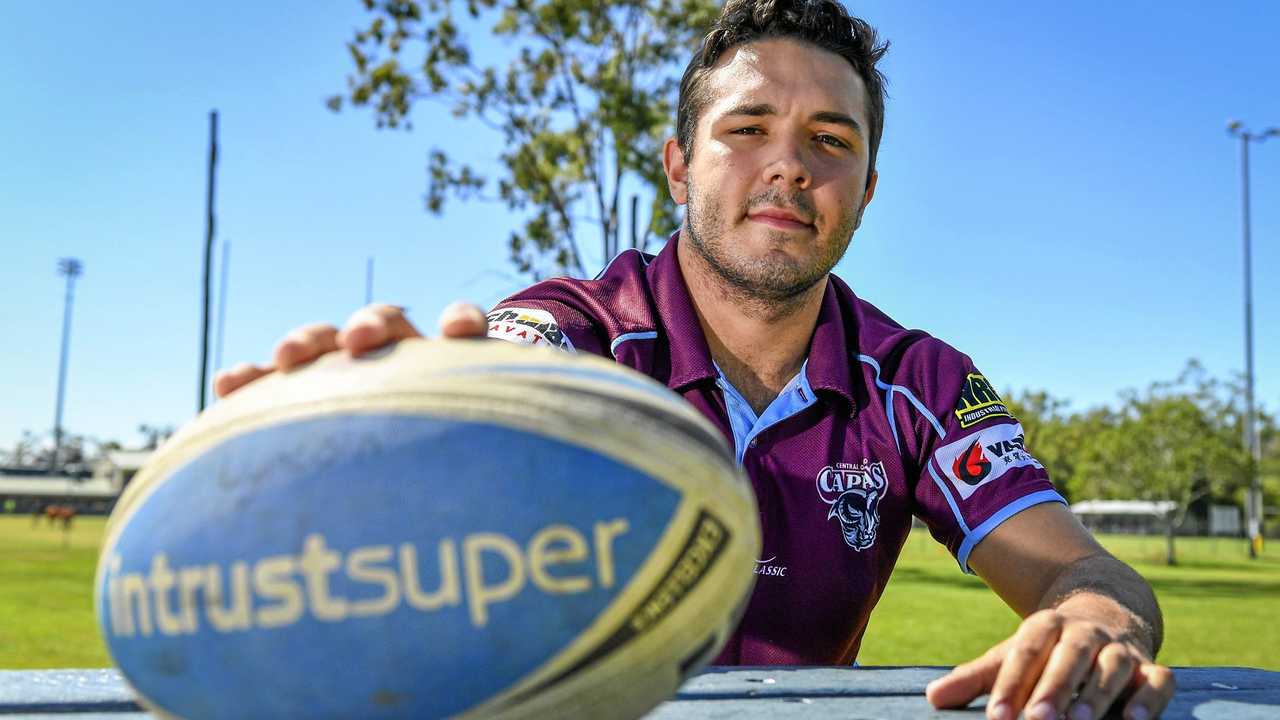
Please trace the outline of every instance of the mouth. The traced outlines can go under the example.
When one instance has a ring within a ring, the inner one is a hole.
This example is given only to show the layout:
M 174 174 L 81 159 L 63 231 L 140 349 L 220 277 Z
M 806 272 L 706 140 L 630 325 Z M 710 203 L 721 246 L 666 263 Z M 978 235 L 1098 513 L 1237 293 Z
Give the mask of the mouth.
M 779 229 L 792 231 L 801 230 L 814 230 L 814 224 L 803 220 L 794 214 L 786 211 L 770 209 L 749 214 L 748 219 L 754 222 Z

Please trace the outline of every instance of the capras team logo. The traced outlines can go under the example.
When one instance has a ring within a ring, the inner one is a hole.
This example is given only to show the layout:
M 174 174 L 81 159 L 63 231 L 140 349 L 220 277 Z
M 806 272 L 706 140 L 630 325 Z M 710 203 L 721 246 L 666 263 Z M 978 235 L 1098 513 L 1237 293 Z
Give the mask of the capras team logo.
M 1042 468 L 1041 464 L 1025 450 L 1025 438 L 1022 426 L 1015 422 L 997 425 L 974 433 L 940 448 L 933 454 L 938 468 L 951 483 L 963 500 L 967 500 L 979 487 L 995 480 L 1011 469 L 1022 467 Z
M 497 310 L 487 315 L 488 329 L 488 337 L 505 340 L 519 344 L 532 345 L 548 345 L 562 350 L 575 351 L 571 341 L 558 326 L 554 316 L 544 310 L 528 308 L 506 308 Z
M 865 459 L 860 464 L 840 463 L 822 468 L 816 478 L 817 492 L 822 501 L 829 506 L 828 520 L 834 518 L 839 521 L 844 539 L 849 546 L 858 551 L 866 550 L 875 542 L 879 521 L 878 506 L 886 491 L 887 485 L 886 471 L 882 462 L 870 462 Z
M 969 373 L 960 394 L 957 406 L 954 412 L 962 428 L 967 428 L 987 419 L 997 417 L 1012 417 L 1007 407 L 986 378 L 979 373 Z

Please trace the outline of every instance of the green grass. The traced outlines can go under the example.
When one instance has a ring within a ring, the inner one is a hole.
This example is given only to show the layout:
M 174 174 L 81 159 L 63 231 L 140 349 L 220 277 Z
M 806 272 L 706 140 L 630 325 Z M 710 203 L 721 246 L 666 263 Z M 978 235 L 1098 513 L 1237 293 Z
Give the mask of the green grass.
M 1102 543 L 1152 581 L 1166 616 L 1166 643 L 1159 659 L 1171 665 L 1241 665 L 1280 670 L 1280 557 L 1274 544 L 1260 562 L 1247 560 L 1242 540 L 1179 539 L 1180 566 L 1170 568 L 1163 565 L 1163 539 L 1104 535 Z M 92 606 L 92 581 L 104 524 L 103 518 L 78 518 L 65 546 L 63 532 L 43 521 L 34 528 L 29 517 L 0 516 L 0 668 L 102 667 L 110 664 L 98 632 Z M 962 575 L 950 555 L 922 531 L 911 535 L 890 583 L 872 618 L 858 661 L 870 665 L 953 664 L 969 660 L 1013 632 L 1019 620 L 976 578 Z
M 102 667 L 111 664 L 98 631 L 92 603 L 93 579 L 105 522 L 102 517 L 77 517 L 69 535 L 64 536 L 61 526 L 51 527 L 44 519 L 34 528 L 30 516 L 7 516 L 0 516 L 0 668 Z
M 1171 567 L 1164 565 L 1164 541 L 1162 537 L 1102 536 L 1098 538 L 1107 549 L 1146 577 L 1156 592 L 1165 617 L 1165 643 L 1159 657 L 1164 664 L 1242 666 L 1280 670 L 1280 572 L 1280 555 L 1274 545 L 1257 561 L 1249 560 L 1243 539 L 1179 538 L 1176 543 L 1179 565 Z M 1016 630 L 1019 620 L 978 578 L 962 575 L 952 557 L 924 532 L 913 532 L 883 597 L 873 613 L 858 662 L 869 665 L 954 664 L 972 659 Z

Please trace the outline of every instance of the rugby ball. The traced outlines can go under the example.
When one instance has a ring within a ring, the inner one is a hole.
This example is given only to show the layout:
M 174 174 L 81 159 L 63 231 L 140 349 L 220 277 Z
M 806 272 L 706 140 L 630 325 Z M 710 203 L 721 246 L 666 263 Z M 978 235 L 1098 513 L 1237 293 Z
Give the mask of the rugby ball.
M 98 620 L 110 655 L 148 708 L 166 715 L 194 718 L 307 717 L 637 717 L 673 693 L 684 678 L 713 657 L 735 626 L 752 588 L 761 537 L 753 493 L 721 434 L 683 399 L 652 380 L 604 359 L 483 340 L 408 340 L 361 359 L 334 352 L 299 370 L 265 377 L 214 405 L 168 441 L 125 489 L 110 519 L 94 585 Z

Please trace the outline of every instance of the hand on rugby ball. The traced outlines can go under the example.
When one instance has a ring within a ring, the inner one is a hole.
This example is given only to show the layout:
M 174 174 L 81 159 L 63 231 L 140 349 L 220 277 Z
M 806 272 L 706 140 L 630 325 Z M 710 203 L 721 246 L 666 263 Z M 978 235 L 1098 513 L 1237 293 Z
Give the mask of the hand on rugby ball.
M 285 371 L 310 362 L 328 352 L 343 349 L 357 356 L 405 338 L 423 337 L 421 333 L 412 325 L 399 307 L 385 304 L 371 304 L 353 313 L 342 330 L 328 324 L 313 324 L 300 327 L 287 334 L 274 348 L 271 365 L 240 364 L 216 375 L 213 390 L 220 399 L 243 386 L 278 369 Z M 485 336 L 486 322 L 483 311 L 477 306 L 456 301 L 442 312 L 439 321 L 441 336 L 459 338 Z

